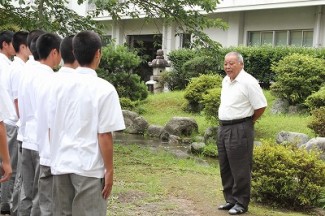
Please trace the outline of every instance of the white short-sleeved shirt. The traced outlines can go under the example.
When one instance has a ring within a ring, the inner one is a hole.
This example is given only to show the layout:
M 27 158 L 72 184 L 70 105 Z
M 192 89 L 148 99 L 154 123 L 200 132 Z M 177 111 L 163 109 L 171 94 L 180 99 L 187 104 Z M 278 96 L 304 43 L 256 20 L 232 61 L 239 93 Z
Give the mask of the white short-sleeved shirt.
M 265 107 L 267 106 L 267 102 L 262 90 L 257 80 L 252 76 L 243 70 L 241 70 L 237 76 L 232 82 L 228 76 L 223 79 L 222 83 L 221 102 L 219 107 L 218 116 L 220 120 L 229 120 L 240 119 L 252 116 L 254 114 L 254 110 Z
M 50 166 L 51 164 L 50 157 L 51 159 L 50 152 L 49 136 L 48 117 L 48 108 L 49 100 L 48 100 L 50 88 L 53 83 L 53 76 L 55 75 L 52 70 L 48 70 L 48 72 L 44 70 L 43 76 L 41 76 L 36 89 L 36 94 L 37 104 L 36 108 L 37 122 L 37 140 L 40 159 L 40 164 L 44 166 Z M 63 66 L 57 73 L 74 73 L 75 69 Z
M 53 69 L 48 66 L 41 63 L 38 71 L 39 75 L 35 77 L 34 84 L 34 93 L 36 101 L 35 111 L 36 125 L 36 141 L 38 148 L 40 159 L 40 164 L 44 166 L 50 166 L 50 155 L 49 139 L 48 116 L 48 105 L 49 101 L 48 99 L 50 88 L 54 74 Z
M 5 55 L 2 53 L 0 53 L 0 84 L 3 86 L 5 86 L 5 81 L 7 78 L 8 70 L 11 63 L 10 59 Z
M 80 67 L 76 69 L 76 73 L 57 73 L 52 86 L 51 86 L 49 119 L 50 135 L 51 167 L 52 174 L 56 175 L 72 173 L 88 177 L 103 178 L 105 169 L 98 142 L 98 133 L 103 133 L 117 131 L 125 129 L 125 126 L 118 95 L 114 87 L 108 82 L 98 77 L 94 70 L 87 68 Z
M 20 58 L 16 56 L 15 55 L 14 60 L 9 67 L 8 73 L 6 77 L 5 84 L 6 89 L 11 99 L 12 103 L 14 103 L 14 100 L 18 98 L 18 88 L 20 79 L 25 62 Z M 16 113 L 14 113 L 14 115 L 4 121 L 6 124 L 13 125 L 17 125 L 18 117 Z
M 37 131 L 36 122 L 36 118 L 35 114 L 36 106 L 36 101 L 34 89 L 34 80 L 37 79 L 38 74 L 42 67 L 41 63 L 37 61 L 29 60 L 25 65 L 25 69 L 20 81 L 18 91 L 19 110 L 20 118 L 20 122 L 21 124 L 20 129 L 23 136 L 23 140 L 22 147 L 28 149 L 38 151 L 38 146 L 36 140 L 36 129 Z
M 15 110 L 13 104 L 12 104 L 9 96 L 6 90 L 0 85 L 0 122 L 5 120 L 6 119 L 10 116 L 11 116 L 14 111 L 15 113 Z

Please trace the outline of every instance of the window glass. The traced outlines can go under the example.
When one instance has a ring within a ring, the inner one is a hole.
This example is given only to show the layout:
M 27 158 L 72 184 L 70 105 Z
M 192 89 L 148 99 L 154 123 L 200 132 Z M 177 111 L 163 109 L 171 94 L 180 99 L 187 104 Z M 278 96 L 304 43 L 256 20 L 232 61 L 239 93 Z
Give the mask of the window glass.
M 261 45 L 260 34 L 260 32 L 250 32 L 249 37 L 249 45 L 253 46 L 260 45 Z
M 302 31 L 290 31 L 290 45 L 297 46 L 301 46 L 302 44 Z
M 303 44 L 301 45 L 308 47 L 312 47 L 313 45 L 313 32 L 311 31 L 304 31 L 303 34 Z
M 287 45 L 287 31 L 276 31 L 275 34 L 275 46 Z
M 273 32 L 262 32 L 261 35 L 261 40 L 262 38 L 261 42 L 262 46 L 264 44 L 268 44 L 272 45 L 273 43 Z
M 191 42 L 191 34 L 185 33 L 184 33 L 180 35 L 181 39 L 181 47 L 184 48 L 190 48 Z

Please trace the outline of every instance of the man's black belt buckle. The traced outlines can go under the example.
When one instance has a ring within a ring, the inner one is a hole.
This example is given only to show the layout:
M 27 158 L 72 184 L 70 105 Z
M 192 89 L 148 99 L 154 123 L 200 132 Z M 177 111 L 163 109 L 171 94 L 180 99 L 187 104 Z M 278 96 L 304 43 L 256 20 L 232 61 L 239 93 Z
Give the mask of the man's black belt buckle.
M 224 126 L 237 124 L 242 123 L 244 122 L 252 119 L 252 116 L 244 118 L 241 119 L 229 120 L 220 120 L 219 123 L 221 126 Z

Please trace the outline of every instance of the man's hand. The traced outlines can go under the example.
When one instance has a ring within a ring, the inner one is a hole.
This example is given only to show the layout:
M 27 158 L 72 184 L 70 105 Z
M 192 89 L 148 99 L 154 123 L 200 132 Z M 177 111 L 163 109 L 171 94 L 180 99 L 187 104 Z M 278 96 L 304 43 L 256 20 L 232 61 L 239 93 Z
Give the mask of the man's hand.
M 8 181 L 10 178 L 12 173 L 12 169 L 10 163 L 3 162 L 1 168 L 2 173 L 3 175 L 1 176 L 0 183 L 3 182 Z
M 111 172 L 107 172 L 106 170 L 104 178 L 104 187 L 102 191 L 102 195 L 104 199 L 107 199 L 110 195 L 112 190 L 113 182 L 113 174 Z

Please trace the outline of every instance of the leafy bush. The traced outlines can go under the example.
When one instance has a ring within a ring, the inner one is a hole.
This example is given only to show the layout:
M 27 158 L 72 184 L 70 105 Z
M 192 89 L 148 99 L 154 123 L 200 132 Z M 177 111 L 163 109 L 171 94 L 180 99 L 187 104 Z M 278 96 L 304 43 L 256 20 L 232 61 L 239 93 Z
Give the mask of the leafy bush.
M 210 121 L 215 124 L 218 122 L 218 111 L 220 103 L 221 89 L 222 88 L 214 88 L 209 90 L 208 90 L 206 94 L 203 95 L 203 98 L 201 102 L 204 108 L 203 110 L 206 117 L 208 121 Z
M 194 78 L 192 78 L 188 86 L 186 87 L 184 96 L 188 103 L 187 108 L 188 111 L 194 112 L 198 112 L 202 110 L 204 108 L 202 103 L 203 97 L 204 94 L 208 93 L 208 90 L 211 89 L 218 87 L 221 87 L 222 79 L 223 78 L 219 75 L 201 75 L 201 76 Z
M 123 45 L 117 45 L 114 43 L 110 43 L 102 49 L 102 56 L 99 68 L 103 69 L 109 74 L 113 73 L 126 72 L 130 72 L 134 69 L 139 66 L 141 62 L 141 58 L 140 58 L 135 50 L 131 50 L 127 47 Z
M 174 90 L 180 90 L 185 89 L 189 82 L 191 78 L 196 77 L 202 74 L 216 73 L 220 70 L 219 59 L 218 54 L 212 54 L 206 49 L 179 49 L 181 50 L 176 50 L 169 53 L 168 57 L 172 64 L 173 69 L 169 72 L 167 76 L 165 76 L 165 80 L 168 84 L 169 89 Z
M 307 97 L 313 92 L 318 91 L 325 80 L 325 60 L 312 57 L 307 55 L 298 54 L 294 54 L 284 58 L 277 63 L 273 65 L 271 69 L 275 72 L 277 76 L 276 81 L 271 87 L 271 92 L 276 96 L 283 99 L 287 99 L 291 105 L 303 104 Z
M 218 63 L 214 57 L 210 56 L 197 56 L 192 59 L 185 62 L 182 67 L 182 71 L 184 71 L 186 72 L 185 77 L 186 80 L 189 80 L 194 77 L 197 77 L 202 74 L 210 74 L 218 70 Z
M 325 185 L 325 162 L 319 159 L 319 153 L 313 151 L 309 152 L 304 149 L 299 149 L 292 145 L 287 146 L 276 144 L 271 142 L 267 142 L 262 145 L 255 148 L 254 157 L 252 179 L 252 196 L 258 201 L 271 204 L 277 206 L 300 208 L 308 207 L 317 205 L 322 193 L 323 188 Z
M 114 85 L 120 97 L 128 98 L 132 101 L 143 100 L 147 98 L 148 94 L 147 86 L 142 82 L 137 74 L 132 74 L 132 71 L 141 64 L 141 60 L 138 56 L 136 51 L 129 50 L 126 46 L 120 45 L 115 45 L 113 42 L 102 49 L 102 57 L 100 65 L 97 71 L 99 77 L 107 80 Z M 126 103 L 125 98 L 121 101 Z
M 204 148 L 202 154 L 209 157 L 217 157 L 218 155 L 218 151 L 216 143 L 208 143 Z
M 305 103 L 311 110 L 325 106 L 325 86 L 318 91 L 314 93 L 307 97 Z
M 147 98 L 148 94 L 147 86 L 146 86 L 144 82 L 140 80 L 140 77 L 136 74 L 132 74 L 124 72 L 122 72 L 118 74 L 110 74 L 106 76 L 107 80 L 112 83 L 115 87 L 120 97 L 124 97 L 128 98 L 132 101 L 143 100 Z
M 318 136 L 325 137 L 325 106 L 323 106 L 319 108 L 312 111 L 312 119 L 310 123 L 309 122 L 308 127 L 312 129 Z

